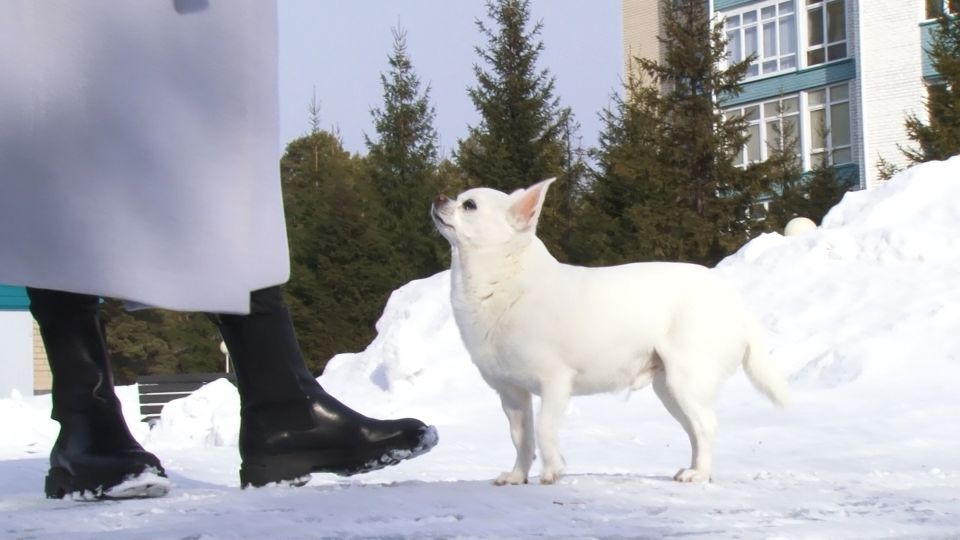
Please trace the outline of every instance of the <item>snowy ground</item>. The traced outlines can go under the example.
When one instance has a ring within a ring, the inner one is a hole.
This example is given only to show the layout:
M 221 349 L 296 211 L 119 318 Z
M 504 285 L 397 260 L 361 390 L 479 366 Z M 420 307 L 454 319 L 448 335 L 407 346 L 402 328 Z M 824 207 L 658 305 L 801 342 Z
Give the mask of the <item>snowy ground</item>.
M 46 500 L 41 496 L 47 453 L 58 428 L 48 417 L 49 397 L 0 399 L 4 436 L 0 443 L 0 538 L 124 538 L 163 539 L 378 537 L 901 538 L 960 538 L 960 234 L 960 158 L 916 167 L 877 190 L 851 194 L 828 216 L 822 228 L 798 237 L 767 235 L 754 240 L 716 269 L 741 289 L 769 329 L 773 355 L 790 377 L 795 403 L 788 411 L 776 410 L 738 374 L 721 391 L 714 483 L 704 485 L 676 484 L 669 477 L 689 460 L 687 438 L 650 391 L 574 399 L 560 439 L 569 468 L 559 485 L 494 487 L 489 480 L 512 465 L 513 452 L 497 398 L 480 379 L 460 343 L 447 300 L 448 273 L 413 282 L 395 292 L 378 326 L 379 336 L 363 353 L 338 356 L 320 382 L 350 405 L 374 416 L 417 416 L 439 427 L 441 442 L 430 454 L 393 468 L 349 479 L 317 474 L 305 488 L 238 489 L 236 441 L 238 401 L 232 386 L 221 381 L 167 407 L 162 424 L 151 432 L 137 420 L 135 387 L 120 388 L 135 434 L 162 459 L 176 487 L 165 499 L 92 503 Z

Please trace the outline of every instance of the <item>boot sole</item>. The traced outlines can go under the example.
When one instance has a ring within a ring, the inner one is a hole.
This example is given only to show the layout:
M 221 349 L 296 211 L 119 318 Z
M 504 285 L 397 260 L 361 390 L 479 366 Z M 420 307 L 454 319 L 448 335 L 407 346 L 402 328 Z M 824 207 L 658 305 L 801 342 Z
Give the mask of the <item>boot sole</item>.
M 138 474 L 97 475 L 96 477 L 80 475 L 73 475 L 62 467 L 52 467 L 45 478 L 45 495 L 51 499 L 62 499 L 66 497 L 82 500 L 104 500 L 163 497 L 169 493 L 172 485 L 163 473 L 153 468 L 149 468 Z
M 411 449 L 390 449 L 386 447 L 362 453 L 340 450 L 302 452 L 243 459 L 240 470 L 240 480 L 242 488 L 263 486 L 276 483 L 297 486 L 305 485 L 311 473 L 333 473 L 342 476 L 349 476 L 378 470 L 427 453 L 438 443 L 437 430 L 432 426 L 425 428 L 417 445 Z

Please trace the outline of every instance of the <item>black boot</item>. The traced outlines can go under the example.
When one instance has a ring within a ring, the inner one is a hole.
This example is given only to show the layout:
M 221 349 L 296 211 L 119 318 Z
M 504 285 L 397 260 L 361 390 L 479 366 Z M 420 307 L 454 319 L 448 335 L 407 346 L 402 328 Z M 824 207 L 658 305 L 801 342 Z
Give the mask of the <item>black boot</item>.
M 305 366 L 288 310 L 282 303 L 279 286 L 252 292 L 250 315 L 219 315 L 216 320 L 235 366 L 241 403 L 241 420 L 239 446 L 242 463 L 240 473 L 241 486 L 258 486 L 275 482 L 300 483 L 312 472 L 327 472 L 348 475 L 379 469 L 425 453 L 437 443 L 436 430 L 415 419 L 379 420 L 369 418 L 351 409 L 325 392 Z
M 48 498 L 62 498 L 69 493 L 84 497 L 105 498 L 157 497 L 167 494 L 170 486 L 159 460 L 145 449 L 133 438 L 123 417 L 120 402 L 115 393 L 99 312 L 99 297 L 58 291 L 27 288 L 32 314 L 38 323 L 52 373 L 52 418 L 60 423 L 61 429 L 50 456 L 51 467 L 45 482 L 45 491 Z

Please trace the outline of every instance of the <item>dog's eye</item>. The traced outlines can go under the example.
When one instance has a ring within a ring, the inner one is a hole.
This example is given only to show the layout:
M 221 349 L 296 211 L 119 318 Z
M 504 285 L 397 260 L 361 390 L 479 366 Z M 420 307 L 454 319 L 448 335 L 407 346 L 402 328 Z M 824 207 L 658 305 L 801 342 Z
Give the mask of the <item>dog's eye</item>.
M 477 209 L 477 206 L 473 199 L 468 199 L 462 203 L 462 207 L 466 210 L 472 211 Z

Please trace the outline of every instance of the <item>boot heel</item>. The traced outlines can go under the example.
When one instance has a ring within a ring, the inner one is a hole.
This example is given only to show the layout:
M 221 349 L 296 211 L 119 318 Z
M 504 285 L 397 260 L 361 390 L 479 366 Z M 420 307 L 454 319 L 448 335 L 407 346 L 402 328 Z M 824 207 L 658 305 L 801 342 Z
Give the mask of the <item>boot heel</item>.
M 251 486 L 256 488 L 275 483 L 295 486 L 299 487 L 306 484 L 309 480 L 312 468 L 310 464 L 291 459 L 287 456 L 267 457 L 256 460 L 244 461 L 241 465 L 239 473 L 241 488 L 245 489 Z
M 73 477 L 64 469 L 59 467 L 55 467 L 50 469 L 45 479 L 45 493 L 47 498 L 52 499 L 63 499 L 69 493 L 76 491 L 73 486 Z

